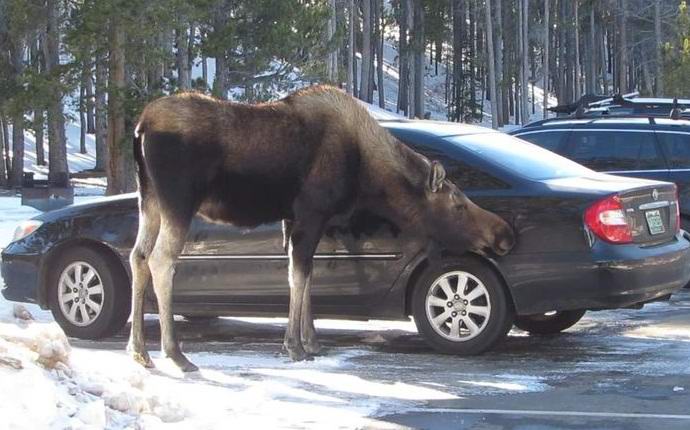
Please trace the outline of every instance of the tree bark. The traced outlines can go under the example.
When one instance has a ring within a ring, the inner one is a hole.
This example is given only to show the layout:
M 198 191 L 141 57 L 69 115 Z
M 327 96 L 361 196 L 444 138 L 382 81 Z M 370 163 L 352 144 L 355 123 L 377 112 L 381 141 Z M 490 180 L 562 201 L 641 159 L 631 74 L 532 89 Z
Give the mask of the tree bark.
M 354 93 L 353 85 L 354 61 L 355 43 L 354 32 L 355 12 L 354 0 L 348 0 L 348 35 L 347 58 L 346 83 L 346 92 L 351 95 Z
M 189 71 L 189 50 L 186 20 L 183 16 L 177 17 L 180 21 L 176 30 L 175 29 L 176 41 L 176 65 L 178 73 L 178 85 L 181 90 L 185 91 L 191 89 L 191 81 Z
M 49 160 L 49 173 L 48 178 L 51 183 L 63 186 L 69 185 L 69 171 L 67 162 L 65 128 L 63 109 L 62 95 L 58 90 L 51 92 L 47 110 L 48 116 Z M 60 39 L 59 20 L 59 6 L 58 0 L 47 0 L 47 21 L 48 25 L 46 35 L 46 69 L 48 76 L 59 64 L 59 47 Z
M 495 67 L 497 84 L 496 93 L 496 97 L 498 121 L 499 127 L 509 122 L 509 118 L 506 118 L 504 111 L 504 97 L 505 89 L 503 60 L 504 34 L 502 27 L 503 16 L 502 9 L 502 0 L 496 0 L 495 5 L 496 20 L 495 21 L 497 25 L 492 28 L 496 32 L 493 36 L 495 44 L 496 45 L 494 51 L 496 56 L 495 60 L 496 68 Z
M 376 15 L 377 37 L 377 90 L 379 107 L 385 108 L 384 74 L 384 34 L 385 30 L 384 25 L 384 9 L 383 0 L 375 0 L 377 11 Z
M 106 102 L 107 70 L 106 57 L 104 53 L 97 53 L 96 58 L 96 72 L 95 95 L 95 134 L 96 156 L 96 163 L 95 170 L 100 171 L 105 171 L 108 165 L 107 136 L 107 109 Z
M 6 116 L 0 112 L 0 133 L 2 134 L 4 143 L 3 155 L 4 163 L 3 161 L 5 175 L 0 180 L 2 185 L 6 186 L 9 184 L 9 180 L 8 176 L 11 171 L 10 144 L 11 146 L 10 140 L 11 138 L 9 132 L 8 124 L 8 120 Z
M 418 118 L 424 118 L 424 54 L 425 48 L 424 19 L 424 13 L 422 0 L 416 0 L 414 3 L 414 28 L 413 35 L 414 57 L 414 116 Z
M 489 72 L 488 80 L 489 84 L 489 90 L 491 101 L 492 125 L 494 129 L 498 128 L 498 116 L 496 94 L 495 68 L 493 58 L 494 60 L 493 43 L 493 25 L 491 15 L 491 0 L 486 0 L 485 3 L 486 34 L 487 46 L 487 60 Z
M 9 144 L 6 138 L 6 127 L 4 117 L 0 114 L 0 187 L 7 187 L 7 161 L 5 157 L 7 152 L 5 149 Z
M 521 49 L 522 53 L 521 84 L 521 94 L 522 108 L 521 117 L 523 125 L 529 122 L 529 97 L 528 74 L 530 50 L 529 47 L 529 39 L 528 26 L 529 16 L 528 12 L 529 0 L 522 0 L 522 10 L 521 37 L 522 45 Z
M 332 83 L 337 83 L 338 79 L 338 50 L 337 46 L 334 46 L 331 51 L 328 52 L 327 57 L 327 80 Z M 327 35 L 329 43 L 333 43 L 333 39 L 336 33 L 337 23 L 337 17 L 336 0 L 328 0 L 329 2 L 330 15 L 327 22 Z
M 80 85 L 79 115 L 80 119 L 80 154 L 86 154 L 86 142 L 87 120 L 86 115 L 85 100 L 85 89 L 83 85 L 83 79 L 82 81 L 82 85 Z
M 110 195 L 131 191 L 134 187 L 132 163 L 127 161 L 131 156 L 131 144 L 126 137 L 125 130 L 125 117 L 123 95 L 126 86 L 124 49 L 125 41 L 125 33 L 117 18 L 111 18 L 110 27 L 109 50 L 108 113 L 107 143 L 109 156 L 107 175 L 108 183 L 106 193 Z
M 548 118 L 548 111 L 549 85 L 549 68 L 550 60 L 549 56 L 550 40 L 550 19 L 549 0 L 544 0 L 544 46 L 543 69 L 543 117 L 544 119 Z
M 578 6 L 579 0 L 572 0 L 574 12 L 574 50 L 575 54 L 574 63 L 575 61 L 574 70 L 574 79 L 575 83 L 574 90 L 574 98 L 577 102 L 581 97 L 582 86 L 581 77 L 581 73 L 580 66 L 581 62 L 580 57 L 580 51 L 579 47 L 580 43 L 579 34 L 579 8 Z
M 655 84 L 655 96 L 660 97 L 664 97 L 663 80 L 663 71 L 662 48 L 662 37 L 661 22 L 660 1 L 655 1 L 655 14 L 654 18 L 655 28 L 656 61 Z
M 399 41 L 398 58 L 399 68 L 398 94 L 397 111 L 402 111 L 407 117 L 409 105 L 408 102 L 409 97 L 408 94 L 409 70 L 408 53 L 409 49 L 408 38 L 409 29 L 408 24 L 408 17 L 410 13 L 408 0 L 400 0 L 400 11 L 398 19 L 399 31 Z
M 623 94 L 629 92 L 628 73 L 629 64 L 628 57 L 627 30 L 627 1 L 623 0 L 619 0 L 619 5 L 621 13 L 619 32 L 619 47 L 618 45 L 620 62 L 618 66 L 619 93 Z
M 90 62 L 85 65 L 84 73 L 85 75 L 84 82 L 86 99 L 85 104 L 87 123 L 87 132 L 91 134 L 95 134 L 95 125 L 94 104 L 93 71 L 92 66 Z M 89 57 L 89 61 L 92 59 Z
M 372 40 L 372 28 L 371 24 L 372 20 L 371 13 L 371 4 L 372 0 L 362 0 L 362 18 L 363 22 L 362 31 L 362 59 L 360 79 L 361 80 L 360 87 L 359 98 L 368 103 L 371 103 L 373 94 L 372 83 L 370 79 L 371 75 L 371 69 L 373 65 Z

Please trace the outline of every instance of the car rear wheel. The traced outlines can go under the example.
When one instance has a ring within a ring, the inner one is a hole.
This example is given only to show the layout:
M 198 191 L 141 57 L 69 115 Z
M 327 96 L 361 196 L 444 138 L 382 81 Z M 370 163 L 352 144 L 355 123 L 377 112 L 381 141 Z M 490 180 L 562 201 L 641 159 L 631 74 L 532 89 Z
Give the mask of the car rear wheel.
M 130 311 L 130 293 L 126 275 L 107 258 L 93 249 L 85 247 L 70 248 L 61 254 L 52 266 L 48 281 L 49 289 L 50 309 L 55 319 L 68 336 L 86 339 L 98 339 L 110 336 L 120 331 L 127 321 Z
M 587 310 L 572 310 L 568 311 L 558 311 L 541 314 L 522 316 L 515 317 L 515 326 L 525 331 L 535 334 L 547 335 L 560 333 L 576 324 L 585 314 Z
M 447 261 L 428 267 L 415 286 L 412 299 L 412 308 L 414 320 L 419 332 L 430 346 L 442 353 L 461 355 L 470 355 L 482 353 L 504 339 L 513 322 L 513 310 L 502 282 L 493 270 L 478 260 L 470 257 Z

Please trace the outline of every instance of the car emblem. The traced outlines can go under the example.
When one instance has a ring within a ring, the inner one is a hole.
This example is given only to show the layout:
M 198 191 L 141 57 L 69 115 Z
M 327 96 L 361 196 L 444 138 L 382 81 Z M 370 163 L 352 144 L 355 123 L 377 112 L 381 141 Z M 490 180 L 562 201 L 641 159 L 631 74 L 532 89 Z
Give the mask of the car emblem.
M 654 201 L 657 201 L 659 197 L 659 194 L 657 189 L 654 189 L 652 193 L 652 197 Z

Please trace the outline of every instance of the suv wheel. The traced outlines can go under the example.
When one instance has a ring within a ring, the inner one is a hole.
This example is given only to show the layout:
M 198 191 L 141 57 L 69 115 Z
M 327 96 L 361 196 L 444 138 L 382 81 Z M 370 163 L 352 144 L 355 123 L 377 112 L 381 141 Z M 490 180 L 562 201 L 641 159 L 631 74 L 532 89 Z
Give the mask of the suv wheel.
M 568 311 L 558 311 L 550 313 L 521 316 L 516 316 L 514 324 L 518 328 L 531 333 L 544 335 L 555 334 L 559 333 L 575 325 L 585 314 L 587 310 L 572 310 Z
M 87 247 L 80 247 L 67 250 L 58 257 L 49 274 L 49 302 L 51 311 L 55 319 L 68 336 L 86 339 L 98 339 L 113 335 L 121 330 L 129 317 L 130 309 L 130 293 L 126 275 L 117 267 L 100 253 Z
M 420 278 L 413 293 L 412 304 L 413 315 L 417 328 L 428 344 L 441 353 L 464 355 L 479 354 L 489 349 L 504 338 L 513 324 L 513 311 L 503 284 L 493 270 L 474 258 L 460 258 L 428 267 Z

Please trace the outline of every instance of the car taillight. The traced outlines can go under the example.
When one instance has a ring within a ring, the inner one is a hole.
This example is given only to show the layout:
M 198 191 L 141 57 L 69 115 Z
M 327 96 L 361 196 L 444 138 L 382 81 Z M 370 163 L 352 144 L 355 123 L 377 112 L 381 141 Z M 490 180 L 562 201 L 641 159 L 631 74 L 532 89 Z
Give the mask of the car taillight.
M 624 209 L 618 196 L 614 195 L 598 201 L 593 204 L 586 209 L 584 218 L 587 226 L 595 235 L 601 239 L 611 243 L 622 244 L 632 242 L 632 231 L 630 226 L 627 221 Z

